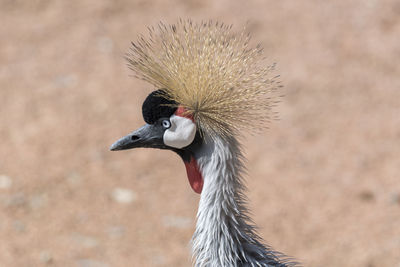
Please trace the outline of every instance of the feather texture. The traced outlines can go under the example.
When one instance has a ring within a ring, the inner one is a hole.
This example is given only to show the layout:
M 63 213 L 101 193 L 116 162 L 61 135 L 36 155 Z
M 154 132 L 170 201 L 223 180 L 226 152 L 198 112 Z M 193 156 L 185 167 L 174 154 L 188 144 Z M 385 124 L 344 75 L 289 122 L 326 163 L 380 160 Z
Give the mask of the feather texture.
M 192 239 L 192 248 L 196 267 L 291 267 L 298 266 L 293 260 L 267 246 L 258 234 L 254 225 L 250 218 L 245 193 L 246 188 L 244 184 L 242 175 L 245 170 L 239 142 L 233 137 L 222 139 L 217 137 L 208 142 L 195 152 L 195 157 L 200 167 L 204 180 L 203 190 L 201 194 L 197 218 L 196 230 Z
M 250 47 L 250 35 L 244 30 L 239 33 L 233 33 L 232 26 L 213 21 L 198 23 L 194 23 L 190 20 L 181 20 L 177 23 L 170 25 L 160 23 L 155 27 L 149 28 L 148 37 L 141 36 L 132 46 L 126 57 L 130 68 L 135 72 L 135 76 L 152 84 L 157 88 L 163 88 L 171 99 L 184 107 L 194 118 L 200 131 L 212 137 L 227 137 L 238 133 L 242 129 L 247 129 L 251 131 L 262 129 L 270 119 L 274 117 L 273 107 L 276 103 L 278 98 L 275 92 L 280 86 L 277 76 L 272 76 L 273 65 L 265 66 L 261 45 Z

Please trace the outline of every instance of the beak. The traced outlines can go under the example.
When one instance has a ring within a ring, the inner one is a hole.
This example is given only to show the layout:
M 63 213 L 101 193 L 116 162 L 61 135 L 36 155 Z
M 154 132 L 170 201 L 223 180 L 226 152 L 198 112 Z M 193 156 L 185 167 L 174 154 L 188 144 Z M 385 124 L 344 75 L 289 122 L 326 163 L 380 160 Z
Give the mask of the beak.
M 155 148 L 166 148 L 163 141 L 163 136 L 164 130 L 160 127 L 154 126 L 156 125 L 147 124 L 142 127 L 115 142 L 115 143 L 111 145 L 110 150 L 113 151 L 144 147 Z

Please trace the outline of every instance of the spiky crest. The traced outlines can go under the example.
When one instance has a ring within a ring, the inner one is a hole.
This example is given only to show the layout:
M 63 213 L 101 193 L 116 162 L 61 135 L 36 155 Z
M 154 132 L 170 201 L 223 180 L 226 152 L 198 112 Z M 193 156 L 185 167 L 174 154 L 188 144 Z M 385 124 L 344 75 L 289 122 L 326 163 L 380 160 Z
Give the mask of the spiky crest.
M 171 99 L 183 106 L 187 111 L 193 115 L 200 130 L 212 137 L 216 135 L 221 137 L 232 136 L 242 129 L 256 130 L 261 128 L 271 119 L 274 114 L 271 110 L 278 98 L 274 92 L 280 86 L 276 76 L 270 76 L 275 65 L 264 66 L 263 50 L 260 45 L 252 48 L 249 43 L 250 35 L 244 30 L 236 35 L 232 31 L 232 25 L 227 25 L 217 22 L 208 22 L 194 23 L 190 20 L 181 20 L 177 23 L 170 25 L 159 23 L 157 27 L 149 27 L 148 38 L 141 36 L 136 42 L 132 42 L 132 46 L 126 57 L 130 68 L 135 72 L 135 76 L 152 84 L 157 88 L 163 88 Z

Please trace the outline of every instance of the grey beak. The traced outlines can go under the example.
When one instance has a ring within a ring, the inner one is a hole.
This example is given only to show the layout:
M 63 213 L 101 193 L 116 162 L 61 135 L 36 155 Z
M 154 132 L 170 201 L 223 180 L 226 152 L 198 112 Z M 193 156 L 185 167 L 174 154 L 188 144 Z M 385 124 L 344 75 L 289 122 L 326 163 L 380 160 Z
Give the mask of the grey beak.
M 163 129 L 154 125 L 147 124 L 142 127 L 124 137 L 123 137 L 110 146 L 110 150 L 113 151 L 123 150 L 142 147 L 161 148 L 165 148 L 163 141 L 163 133 L 164 133 Z
M 111 151 L 115 151 L 128 149 L 136 147 L 138 147 L 138 142 L 135 142 L 135 139 L 138 139 L 134 133 L 136 132 L 134 132 L 122 138 L 121 138 L 111 145 L 110 148 Z

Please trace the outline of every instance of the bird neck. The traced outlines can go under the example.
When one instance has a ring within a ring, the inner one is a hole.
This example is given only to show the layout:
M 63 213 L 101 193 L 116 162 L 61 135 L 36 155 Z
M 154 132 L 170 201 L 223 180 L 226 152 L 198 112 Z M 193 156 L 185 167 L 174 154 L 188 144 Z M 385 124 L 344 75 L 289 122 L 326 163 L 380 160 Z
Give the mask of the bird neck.
M 241 174 L 243 170 L 242 156 L 239 143 L 233 138 L 227 139 L 218 139 L 208 140 L 196 151 L 195 156 L 200 168 L 204 181 L 203 189 L 201 194 L 197 216 L 197 220 L 196 229 L 192 241 L 193 253 L 196 261 L 195 266 L 248 266 L 245 264 L 260 264 L 255 266 L 268 266 L 262 263 L 267 260 L 273 263 L 278 263 L 276 256 L 261 243 L 261 240 L 255 232 L 247 217 L 248 213 L 247 209 L 245 205 L 246 200 L 243 193 L 245 187 L 242 181 Z

